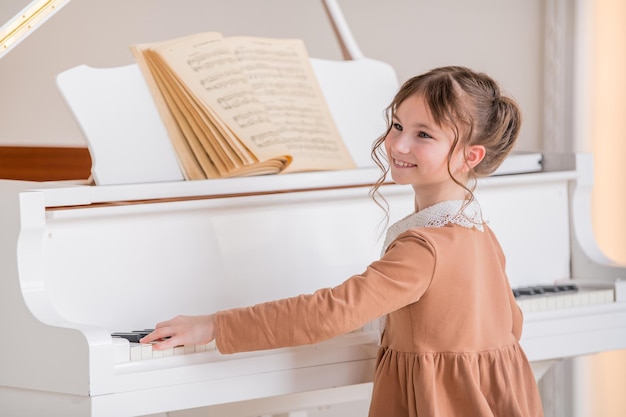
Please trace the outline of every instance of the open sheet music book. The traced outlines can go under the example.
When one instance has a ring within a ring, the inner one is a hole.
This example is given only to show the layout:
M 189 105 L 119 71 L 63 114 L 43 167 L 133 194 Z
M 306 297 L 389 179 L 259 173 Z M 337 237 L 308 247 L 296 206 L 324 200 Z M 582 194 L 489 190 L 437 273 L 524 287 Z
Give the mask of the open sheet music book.
M 150 89 L 169 135 L 186 178 L 191 179 L 219 178 L 306 171 L 344 169 L 354 168 L 355 164 L 340 135 L 318 84 L 303 42 L 296 39 L 273 39 L 249 37 L 224 37 L 219 33 L 207 32 L 162 42 L 132 46 L 131 49 Z

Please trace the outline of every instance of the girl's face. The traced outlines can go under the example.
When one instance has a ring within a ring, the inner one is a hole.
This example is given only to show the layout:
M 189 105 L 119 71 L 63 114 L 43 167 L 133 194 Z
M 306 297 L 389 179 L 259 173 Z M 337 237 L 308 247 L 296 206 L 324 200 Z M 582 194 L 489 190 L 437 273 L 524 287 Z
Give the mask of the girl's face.
M 443 196 L 439 199 L 445 199 L 449 189 L 458 193 L 458 186 L 452 180 L 448 171 L 448 154 L 454 140 L 454 134 L 452 128 L 436 125 L 426 104 L 421 95 L 414 95 L 409 97 L 398 106 L 392 121 L 392 127 L 385 139 L 385 149 L 389 160 L 391 176 L 397 184 L 412 184 L 416 191 L 428 191 Z M 450 168 L 453 175 L 460 180 L 464 178 L 461 174 L 465 165 L 459 152 L 455 151 L 451 161 Z

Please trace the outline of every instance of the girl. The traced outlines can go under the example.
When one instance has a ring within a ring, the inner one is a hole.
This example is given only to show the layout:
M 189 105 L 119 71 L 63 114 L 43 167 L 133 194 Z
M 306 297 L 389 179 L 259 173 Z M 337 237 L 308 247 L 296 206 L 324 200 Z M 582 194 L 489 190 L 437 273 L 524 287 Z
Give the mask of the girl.
M 518 136 L 521 120 L 519 109 L 513 100 L 502 95 L 498 86 L 490 77 L 462 67 L 443 67 L 410 79 L 401 88 L 387 109 L 388 125 L 386 133 L 375 142 L 372 155 L 384 173 L 373 188 L 374 197 L 389 171 L 395 183 L 411 185 L 415 193 L 415 211 L 389 228 L 382 257 L 368 266 L 362 274 L 353 276 L 337 287 L 322 289 L 314 293 L 204 316 L 180 316 L 157 325 L 154 332 L 142 339 L 143 344 L 156 341 L 155 350 L 179 345 L 207 343 L 215 338 L 219 352 L 230 353 L 315 343 L 357 329 L 375 318 L 384 317 L 382 338 L 377 360 L 369 417 L 441 416 L 543 416 L 542 407 L 536 384 L 527 359 L 518 342 L 521 336 L 522 315 L 516 304 L 505 273 L 505 259 L 496 237 L 482 218 L 480 208 L 472 193 L 476 178 L 492 173 L 510 152 Z M 388 168 L 381 162 L 386 156 Z

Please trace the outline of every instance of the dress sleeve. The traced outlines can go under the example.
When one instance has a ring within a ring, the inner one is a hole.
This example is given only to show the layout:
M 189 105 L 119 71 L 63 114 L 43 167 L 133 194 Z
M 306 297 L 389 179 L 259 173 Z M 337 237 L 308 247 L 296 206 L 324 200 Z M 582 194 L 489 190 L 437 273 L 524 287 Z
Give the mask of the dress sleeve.
M 316 343 L 355 330 L 375 319 L 419 300 L 432 281 L 436 260 L 434 245 L 425 237 L 412 230 L 400 235 L 389 247 L 381 259 L 369 265 L 362 274 L 352 276 L 337 287 L 321 289 L 313 293 L 216 313 L 215 318 L 217 348 L 222 353 L 231 353 L 260 350 Z

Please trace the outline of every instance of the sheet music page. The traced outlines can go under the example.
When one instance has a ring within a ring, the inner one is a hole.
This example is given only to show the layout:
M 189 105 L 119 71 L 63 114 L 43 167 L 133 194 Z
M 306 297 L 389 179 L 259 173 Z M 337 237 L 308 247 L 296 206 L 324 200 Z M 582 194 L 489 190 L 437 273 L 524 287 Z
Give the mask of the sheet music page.
M 162 75 L 151 69 L 155 65 L 148 53 L 151 47 L 156 44 L 151 43 L 131 46 L 131 51 L 139 67 L 148 86 L 175 150 L 186 179 L 193 180 L 198 179 L 202 179 L 213 176 L 218 176 L 218 172 L 215 167 L 211 168 L 212 162 L 210 162 L 209 168 L 204 168 L 201 161 L 196 156 L 193 148 L 186 137 L 190 130 L 188 125 L 179 123 L 180 117 L 180 113 L 175 106 L 175 103 L 171 95 L 168 91 L 164 89 L 165 82 Z
M 163 97 L 172 116 L 177 129 L 169 134 L 176 135 L 176 141 L 181 143 L 181 147 L 184 147 L 185 151 L 190 153 L 189 159 L 193 158 L 196 163 L 204 174 L 201 178 L 209 177 L 207 178 L 219 177 L 228 170 L 223 160 L 215 155 L 217 152 L 211 145 L 210 141 L 204 140 L 201 136 L 201 129 L 198 128 L 195 119 L 186 108 L 189 104 L 179 90 L 172 87 L 177 84 L 176 79 L 171 75 L 167 69 L 160 70 L 163 66 L 158 56 L 151 51 L 147 51 L 146 56 L 147 61 L 152 68 L 160 68 L 154 71 L 156 80 Z
M 242 143 L 231 129 L 212 110 L 204 105 L 164 60 L 159 51 L 179 48 L 181 44 L 197 39 L 198 35 L 191 36 L 160 42 L 132 46 L 131 49 L 144 75 L 166 125 L 171 139 L 181 160 L 181 165 L 188 179 L 220 178 L 235 176 L 273 174 L 281 172 L 290 161 L 284 155 L 261 162 Z M 201 34 L 204 39 L 220 39 L 222 35 L 215 32 Z
M 287 148 L 281 143 L 279 131 L 271 121 L 264 105 L 260 103 L 246 76 L 242 71 L 238 60 L 223 38 L 217 38 L 214 33 L 204 33 L 185 38 L 175 43 L 154 48 L 171 70 L 186 87 L 190 94 L 194 96 L 206 111 L 206 116 L 215 121 L 215 125 L 229 143 L 236 149 L 236 139 L 231 133 L 242 140 L 251 153 L 260 161 L 273 158 L 289 159 Z
M 355 164 L 336 127 L 310 63 L 304 43 L 297 39 L 272 39 L 249 37 L 224 38 L 217 32 L 206 32 L 167 41 L 133 47 L 134 54 L 143 56 L 138 62 L 152 73 L 152 81 L 160 91 L 159 98 L 168 109 L 164 113 L 172 130 L 173 142 L 186 141 L 178 146 L 189 160 L 193 156 L 209 178 L 272 173 L 354 168 Z
M 354 167 L 351 157 L 337 129 L 310 63 L 304 43 L 298 39 L 269 39 L 249 37 L 231 37 L 223 40 L 235 54 L 257 97 L 267 110 L 269 117 L 280 133 L 280 138 L 275 139 L 284 143 L 294 160 L 285 172 L 313 169 L 337 169 Z
M 200 164 L 207 172 L 209 178 L 227 176 L 230 171 L 247 163 L 254 163 L 258 161 L 244 149 L 239 153 L 232 148 L 240 143 L 236 138 L 231 139 L 224 136 L 224 130 L 215 125 L 214 120 L 208 117 L 205 110 L 187 90 L 162 60 L 159 54 L 151 50 L 146 52 L 149 61 L 156 73 L 162 81 L 159 85 L 168 101 L 169 108 L 173 112 L 184 137 Z M 227 135 L 232 136 L 232 132 L 227 131 Z M 231 141 L 235 143 L 230 146 Z

